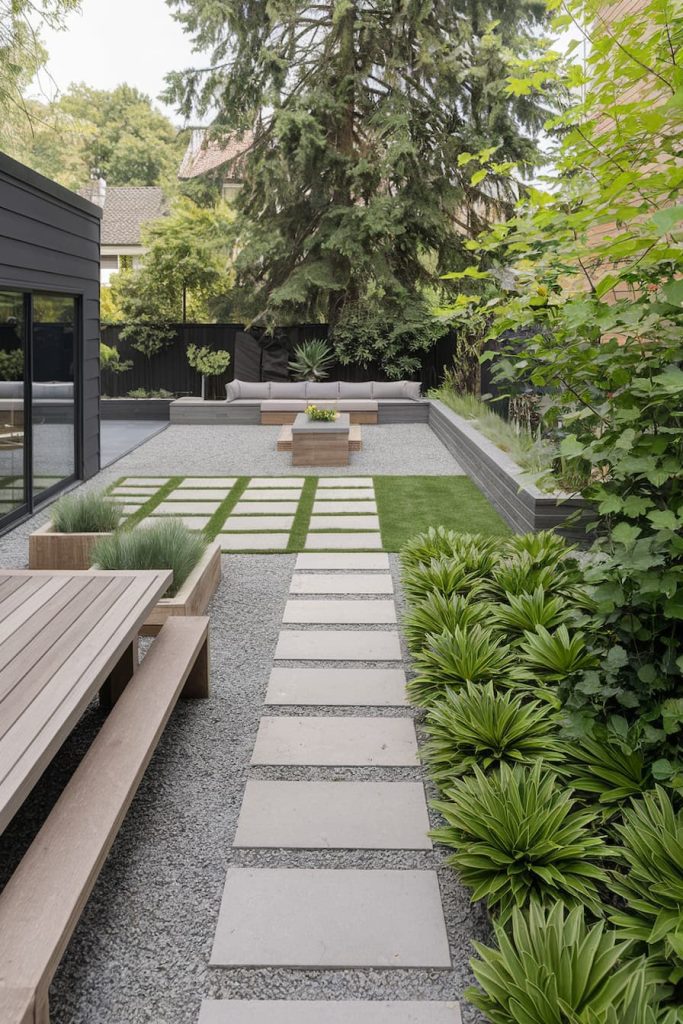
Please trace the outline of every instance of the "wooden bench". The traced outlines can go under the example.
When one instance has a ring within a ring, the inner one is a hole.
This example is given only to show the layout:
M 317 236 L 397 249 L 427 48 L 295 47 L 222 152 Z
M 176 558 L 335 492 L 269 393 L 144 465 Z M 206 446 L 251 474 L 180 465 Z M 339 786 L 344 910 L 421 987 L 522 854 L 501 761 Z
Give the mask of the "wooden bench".
M 49 1024 L 48 988 L 143 775 L 179 696 L 199 698 L 208 696 L 208 617 L 175 617 L 168 620 L 123 692 L 0 897 L 0 1021 L 4 1024 Z
M 284 424 L 278 436 L 277 445 L 277 451 L 292 451 L 292 424 Z M 362 446 L 361 425 L 351 423 L 349 431 L 349 441 L 348 445 L 349 451 L 357 451 L 361 450 Z

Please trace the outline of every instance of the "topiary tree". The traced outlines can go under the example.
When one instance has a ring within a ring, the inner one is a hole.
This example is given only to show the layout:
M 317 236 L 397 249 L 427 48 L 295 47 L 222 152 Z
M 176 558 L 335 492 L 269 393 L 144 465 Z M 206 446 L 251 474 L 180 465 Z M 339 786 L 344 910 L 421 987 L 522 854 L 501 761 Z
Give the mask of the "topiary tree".
M 188 362 L 191 367 L 201 374 L 201 396 L 204 400 L 206 396 L 206 377 L 218 376 L 225 371 L 229 364 L 231 358 L 230 353 L 224 350 L 213 350 L 206 346 L 199 347 L 193 344 L 189 344 L 186 351 Z

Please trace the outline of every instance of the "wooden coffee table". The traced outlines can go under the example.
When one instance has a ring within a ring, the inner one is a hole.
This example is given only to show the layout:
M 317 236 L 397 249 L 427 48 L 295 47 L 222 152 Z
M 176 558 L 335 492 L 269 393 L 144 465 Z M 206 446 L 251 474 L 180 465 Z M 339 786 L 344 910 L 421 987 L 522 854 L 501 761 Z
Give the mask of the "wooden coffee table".
M 296 417 L 292 426 L 292 466 L 332 466 L 347 465 L 349 461 L 349 449 L 350 417 L 348 413 L 340 413 L 333 422 L 310 420 L 306 413 L 300 413 Z

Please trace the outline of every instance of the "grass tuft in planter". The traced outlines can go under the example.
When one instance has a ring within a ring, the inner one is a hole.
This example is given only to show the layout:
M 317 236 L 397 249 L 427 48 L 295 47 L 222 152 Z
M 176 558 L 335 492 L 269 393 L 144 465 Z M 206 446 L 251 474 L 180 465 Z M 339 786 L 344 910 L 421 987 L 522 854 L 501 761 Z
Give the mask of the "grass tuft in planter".
M 110 533 L 117 529 L 121 520 L 121 509 L 117 504 L 100 492 L 89 492 L 69 495 L 62 498 L 53 506 L 51 519 L 53 531 L 59 533 Z
M 207 546 L 206 538 L 187 529 L 179 519 L 168 518 L 152 525 L 118 533 L 99 541 L 92 552 L 92 566 L 105 570 L 138 570 L 171 569 L 173 573 L 173 580 L 165 596 L 175 596 L 204 553 Z

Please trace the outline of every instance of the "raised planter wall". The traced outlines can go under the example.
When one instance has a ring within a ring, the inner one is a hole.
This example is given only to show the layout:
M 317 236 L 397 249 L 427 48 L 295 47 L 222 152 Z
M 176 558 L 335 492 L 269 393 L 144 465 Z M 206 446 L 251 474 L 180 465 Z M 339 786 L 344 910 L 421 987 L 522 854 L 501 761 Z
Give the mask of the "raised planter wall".
M 170 407 L 173 399 L 164 399 L 102 398 L 100 404 L 100 412 L 102 420 L 141 420 L 168 421 Z
M 590 507 L 584 499 L 559 492 L 543 492 L 536 486 L 514 461 L 464 419 L 456 414 L 440 401 L 430 400 L 429 405 L 429 425 L 448 450 L 491 502 L 499 513 L 513 529 L 520 533 L 550 529 L 555 529 L 567 538 L 585 543 L 587 538 L 585 526 L 591 517 Z M 574 523 L 563 527 L 567 519 L 579 511 L 582 516 Z
M 219 541 L 213 541 L 208 546 L 204 554 L 175 596 L 160 599 L 150 614 L 140 632 L 144 635 L 157 635 L 168 618 L 176 616 L 195 616 L 204 614 L 221 578 L 221 546 Z
M 109 533 L 63 533 L 54 531 L 51 521 L 40 527 L 29 536 L 29 568 L 36 570 L 88 570 L 91 565 L 90 557 L 92 549 L 99 540 L 110 535 Z
M 240 405 L 223 401 L 203 401 L 197 398 L 188 397 L 175 400 L 170 407 L 170 423 L 175 424 L 261 424 L 260 402 L 255 401 L 253 405 Z M 428 423 L 430 402 L 409 400 L 391 403 L 379 400 L 378 405 L 378 422 L 383 424 L 390 423 Z

